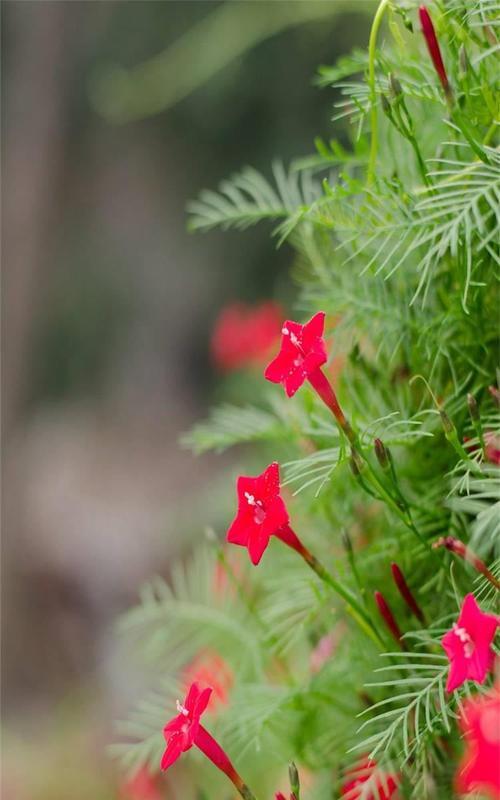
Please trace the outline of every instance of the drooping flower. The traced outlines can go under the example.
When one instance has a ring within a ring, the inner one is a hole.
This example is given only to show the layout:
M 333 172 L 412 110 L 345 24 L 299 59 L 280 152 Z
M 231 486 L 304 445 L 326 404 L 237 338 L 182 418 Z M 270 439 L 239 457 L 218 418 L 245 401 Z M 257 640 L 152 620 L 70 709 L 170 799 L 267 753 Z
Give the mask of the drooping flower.
M 279 338 L 281 328 L 282 308 L 271 300 L 252 307 L 241 303 L 231 303 L 223 309 L 215 324 L 211 340 L 210 348 L 213 361 L 217 368 L 225 372 L 231 371 L 264 361 L 269 354 L 270 350 Z
M 121 785 L 119 792 L 119 800 L 163 800 L 163 795 L 159 787 L 155 778 L 146 767 L 142 767 L 128 780 Z
M 396 800 L 396 793 L 398 788 L 399 782 L 397 775 L 390 773 L 386 773 L 379 769 L 376 762 L 368 758 L 363 758 L 350 770 L 346 774 L 347 779 L 341 788 L 341 796 L 347 800 Z M 367 782 L 370 782 L 370 787 L 365 786 Z
M 425 5 L 421 5 L 419 9 L 419 15 L 422 28 L 422 32 L 426 41 L 427 47 L 432 60 L 433 64 L 446 95 L 449 96 L 451 91 L 445 67 L 443 61 L 439 44 L 436 35 L 433 23 L 429 13 Z
M 281 328 L 282 337 L 280 352 L 265 370 L 265 378 L 272 382 L 282 384 L 288 397 L 292 397 L 304 382 L 312 374 L 328 360 L 323 336 L 325 316 L 324 312 L 318 312 L 310 321 L 303 325 L 293 321 L 287 320 Z
M 442 639 L 442 645 L 450 661 L 446 690 L 452 692 L 467 680 L 472 680 L 483 683 L 494 662 L 494 653 L 491 647 L 497 628 L 500 624 L 500 618 L 494 615 L 482 612 L 472 594 L 467 594 L 463 602 L 459 617 L 457 621 Z
M 460 725 L 464 735 L 466 748 L 465 753 L 456 773 L 455 780 L 457 791 L 461 793 L 477 792 L 493 800 L 500 799 L 500 685 L 496 685 L 489 694 L 479 698 L 472 698 L 464 702 Z
M 161 769 L 166 770 L 185 752 L 195 745 L 220 770 L 228 777 L 245 800 L 255 800 L 254 796 L 235 769 L 226 753 L 212 736 L 200 723 L 201 716 L 205 711 L 209 702 L 212 691 L 212 687 L 201 688 L 195 681 L 190 687 L 183 704 L 177 703 L 178 714 L 166 724 L 163 730 L 166 746 L 161 762 Z
M 238 512 L 227 533 L 227 541 L 234 544 L 247 547 L 251 560 L 255 566 L 259 563 L 272 535 L 279 535 L 288 524 L 289 516 L 284 502 L 280 494 L 279 464 L 274 462 L 260 475 L 255 477 L 245 476 L 240 476 L 237 482 Z
M 199 653 L 184 669 L 183 676 L 187 687 L 194 682 L 212 686 L 212 691 L 207 708 L 207 712 L 214 714 L 223 706 L 228 704 L 230 692 L 234 682 L 234 676 L 229 664 L 216 652 L 208 649 Z

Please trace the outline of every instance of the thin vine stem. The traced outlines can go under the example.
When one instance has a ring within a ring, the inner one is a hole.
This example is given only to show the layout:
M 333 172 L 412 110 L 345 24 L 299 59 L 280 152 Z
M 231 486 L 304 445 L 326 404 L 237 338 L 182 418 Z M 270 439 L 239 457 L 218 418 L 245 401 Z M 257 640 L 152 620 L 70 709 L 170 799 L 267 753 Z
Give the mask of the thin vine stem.
M 381 0 L 374 17 L 370 33 L 368 54 L 369 56 L 368 79 L 370 94 L 371 112 L 370 110 L 371 130 L 371 141 L 367 180 L 368 186 L 372 183 L 374 179 L 378 147 L 378 117 L 377 100 L 375 80 L 375 70 L 376 48 L 377 37 L 384 14 L 389 5 L 389 0 Z

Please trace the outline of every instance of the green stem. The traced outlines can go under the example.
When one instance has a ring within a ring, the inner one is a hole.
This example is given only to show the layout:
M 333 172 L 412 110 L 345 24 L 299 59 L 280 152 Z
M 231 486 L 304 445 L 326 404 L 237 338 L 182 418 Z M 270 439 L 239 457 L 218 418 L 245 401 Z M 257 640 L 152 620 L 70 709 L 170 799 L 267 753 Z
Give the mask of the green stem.
M 339 595 L 346 603 L 349 612 L 362 628 L 378 646 L 385 648 L 384 643 L 369 616 L 364 608 L 358 601 L 355 595 L 334 578 L 315 556 L 313 556 L 307 548 L 302 547 L 301 555 L 313 571 L 317 574 L 319 578 Z
M 483 145 L 488 145 L 493 137 L 498 127 L 498 123 L 495 119 L 491 124 L 483 140 Z
M 265 634 L 270 645 L 276 645 L 278 641 L 274 634 L 270 633 L 268 627 L 260 615 L 254 603 L 250 600 L 244 587 L 235 575 L 227 559 L 222 547 L 218 546 L 217 553 L 217 557 L 219 562 L 225 571 L 228 578 L 234 587 L 239 597 L 242 601 L 250 614 L 254 619 L 259 627 Z M 291 686 L 295 686 L 295 681 L 286 661 L 277 651 L 275 657 L 276 664 L 283 670 L 287 683 Z
M 369 185 L 373 182 L 375 173 L 378 145 L 378 116 L 377 99 L 375 81 L 375 72 L 376 44 L 378 32 L 385 12 L 389 5 L 389 0 L 380 0 L 378 8 L 374 17 L 370 33 L 368 53 L 369 57 L 368 78 L 370 93 L 370 100 L 371 108 L 370 112 L 371 130 L 371 143 L 367 179 Z

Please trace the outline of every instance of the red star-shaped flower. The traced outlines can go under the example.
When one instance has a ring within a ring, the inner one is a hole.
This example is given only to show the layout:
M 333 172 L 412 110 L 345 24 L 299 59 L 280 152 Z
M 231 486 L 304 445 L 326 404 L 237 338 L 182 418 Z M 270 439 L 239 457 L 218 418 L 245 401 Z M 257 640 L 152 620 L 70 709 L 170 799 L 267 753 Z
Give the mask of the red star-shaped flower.
M 239 476 L 237 483 L 238 507 L 237 514 L 227 533 L 227 541 L 234 544 L 247 547 L 252 563 L 257 565 L 269 543 L 270 537 L 288 524 L 289 516 L 283 500 L 280 495 L 279 470 L 279 464 L 274 462 L 260 475 L 256 477 Z
M 166 770 L 177 760 L 182 753 L 188 750 L 194 745 L 221 771 L 229 778 L 240 793 L 249 800 L 255 800 L 254 796 L 238 774 L 226 753 L 218 743 L 200 723 L 200 717 L 206 709 L 213 691 L 211 687 L 201 689 L 198 683 L 194 682 L 190 687 L 183 705 L 177 702 L 178 714 L 163 729 L 166 746 L 161 762 L 161 769 Z
M 282 338 L 280 352 L 265 370 L 265 378 L 272 382 L 282 384 L 288 397 L 292 397 L 304 382 L 312 374 L 328 360 L 323 336 L 325 316 L 324 312 L 318 312 L 310 321 L 303 325 L 293 321 L 286 321 L 282 328 Z
M 388 800 L 395 799 L 395 794 L 398 788 L 399 782 L 396 775 L 382 772 L 377 766 L 376 762 L 367 758 L 363 758 L 356 766 L 347 773 L 348 780 L 342 785 L 341 792 L 341 796 L 347 800 Z M 372 791 L 365 785 L 369 780 L 373 787 Z
M 456 774 L 456 781 L 457 791 L 461 793 L 478 792 L 494 800 L 500 798 L 500 684 L 491 693 L 479 699 L 475 698 L 465 701 L 461 725 L 466 744 L 466 751 Z
M 442 639 L 442 645 L 450 661 L 450 667 L 446 688 L 449 693 L 462 685 L 468 679 L 483 683 L 488 672 L 492 666 L 494 658 L 494 653 L 491 647 L 497 628 L 500 624 L 499 618 L 494 615 L 483 613 L 472 594 L 468 594 L 465 598 L 457 621 Z
M 178 715 L 165 725 L 163 731 L 165 740 L 167 745 L 161 761 L 161 769 L 165 770 L 173 764 L 182 753 L 190 749 L 193 745 L 200 727 L 200 717 L 207 707 L 212 691 L 211 687 L 201 690 L 199 683 L 194 682 L 189 689 L 184 704 L 177 703 Z

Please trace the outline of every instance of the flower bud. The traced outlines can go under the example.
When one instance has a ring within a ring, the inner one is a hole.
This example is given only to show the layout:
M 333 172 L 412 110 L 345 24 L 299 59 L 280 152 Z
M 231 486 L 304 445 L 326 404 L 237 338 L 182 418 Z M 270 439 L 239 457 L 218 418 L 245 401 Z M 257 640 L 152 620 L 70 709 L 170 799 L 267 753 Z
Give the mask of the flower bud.
M 289 779 L 291 791 L 293 795 L 298 796 L 300 789 L 300 783 L 298 771 L 296 766 L 294 762 L 289 763 Z
M 422 624 L 424 621 L 424 616 L 411 591 L 402 572 L 397 564 L 393 562 L 391 566 L 392 575 L 395 583 L 402 597 L 412 612 L 419 620 Z
M 440 537 L 432 546 L 435 549 L 443 547 L 461 558 L 465 561 L 472 565 L 473 568 L 480 573 L 493 585 L 500 590 L 500 582 L 493 574 L 479 557 L 463 542 L 451 536 Z
M 478 406 L 475 398 L 472 394 L 468 393 L 467 396 L 467 403 L 470 415 L 473 422 L 477 422 L 480 419 Z
M 388 629 L 395 640 L 402 648 L 406 649 L 402 639 L 402 633 L 389 606 L 384 597 L 379 591 L 375 591 L 374 596 L 380 614 Z
M 359 476 L 364 466 L 364 464 L 360 456 L 356 450 L 352 449 L 351 451 L 350 464 L 351 469 L 355 477 Z
M 462 43 L 459 50 L 459 68 L 462 75 L 465 75 L 468 71 L 469 61 L 466 49 L 464 44 Z
M 388 470 L 390 466 L 390 456 L 388 450 L 379 437 L 374 440 L 374 448 L 376 457 L 379 463 L 383 470 Z
M 382 93 L 381 96 L 381 101 L 382 109 L 385 114 L 390 117 L 392 116 L 392 111 L 390 102 L 386 95 Z
M 445 433 L 446 434 L 451 434 L 455 430 L 452 422 L 447 413 L 442 409 L 440 409 L 439 412 L 441 420 Z
M 392 94 L 395 98 L 402 96 L 403 92 L 401 85 L 397 77 L 391 72 L 388 77 L 390 87 Z
M 347 531 L 343 530 L 341 534 L 341 537 L 343 545 L 347 553 L 352 553 L 353 551 L 352 542 L 350 537 Z
M 451 89 L 444 64 L 442 59 L 441 52 L 431 17 L 425 5 L 421 5 L 419 9 L 419 15 L 423 34 L 426 41 L 427 47 L 437 74 L 447 97 L 451 97 Z

